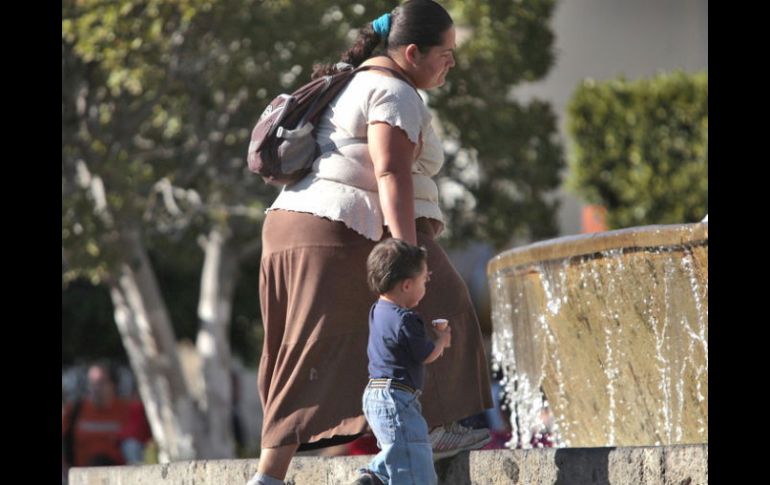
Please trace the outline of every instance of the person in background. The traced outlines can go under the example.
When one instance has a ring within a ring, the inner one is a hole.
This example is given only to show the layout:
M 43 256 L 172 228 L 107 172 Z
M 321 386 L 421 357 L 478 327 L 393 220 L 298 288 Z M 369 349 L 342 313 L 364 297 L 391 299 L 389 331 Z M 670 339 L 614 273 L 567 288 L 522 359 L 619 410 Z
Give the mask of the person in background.
M 89 366 L 87 375 L 88 383 L 88 393 L 86 397 L 75 401 L 65 406 L 62 415 L 62 432 L 65 460 L 68 467 L 77 466 L 101 466 L 125 464 L 125 459 L 121 450 L 122 432 L 129 420 L 130 408 L 128 401 L 118 398 L 116 394 L 117 375 L 114 367 L 106 362 L 98 362 Z
M 126 464 L 131 465 L 138 465 L 144 463 L 144 454 L 145 448 L 148 442 L 152 437 L 150 426 L 146 416 L 143 404 L 139 396 L 135 394 L 128 402 L 129 411 L 127 419 L 120 433 L 121 449 Z

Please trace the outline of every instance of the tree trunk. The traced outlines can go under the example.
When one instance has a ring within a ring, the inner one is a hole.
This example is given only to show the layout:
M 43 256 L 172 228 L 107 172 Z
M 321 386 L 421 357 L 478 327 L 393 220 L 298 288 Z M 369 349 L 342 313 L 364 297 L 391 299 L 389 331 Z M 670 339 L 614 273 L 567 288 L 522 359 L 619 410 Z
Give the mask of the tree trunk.
M 198 314 L 200 326 L 196 342 L 198 353 L 202 360 L 203 380 L 203 401 L 201 405 L 204 412 L 207 439 L 200 451 L 201 456 L 210 459 L 233 458 L 235 454 L 232 424 L 232 401 L 231 360 L 229 341 L 229 324 L 231 317 L 235 283 L 237 276 L 237 257 L 224 231 L 218 228 L 213 228 L 205 243 L 205 256 L 201 278 L 201 286 L 198 309 Z
M 200 423 L 201 417 L 186 383 L 176 350 L 176 341 L 170 319 L 144 246 L 137 230 L 126 230 L 121 233 L 121 242 L 125 252 L 117 274 L 109 283 L 116 323 L 131 364 L 154 436 L 159 448 L 159 461 L 164 462 L 198 459 L 198 451 L 204 441 Z

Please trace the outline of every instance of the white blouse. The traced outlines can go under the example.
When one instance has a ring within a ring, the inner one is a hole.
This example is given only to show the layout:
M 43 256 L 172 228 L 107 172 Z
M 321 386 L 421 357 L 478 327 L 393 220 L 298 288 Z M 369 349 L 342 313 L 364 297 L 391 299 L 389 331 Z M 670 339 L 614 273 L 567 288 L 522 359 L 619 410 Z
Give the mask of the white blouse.
M 438 173 L 444 161 L 441 144 L 431 125 L 432 117 L 418 93 L 404 81 L 368 71 L 358 73 L 332 102 L 321 117 L 316 135 L 321 148 L 331 142 L 340 142 L 340 149 L 324 153 L 314 162 L 311 172 L 295 184 L 285 186 L 268 211 L 278 209 L 309 213 L 343 223 L 348 227 L 371 240 L 379 241 L 383 233 L 383 225 L 387 225 L 380 206 L 374 167 L 365 141 L 369 123 L 382 122 L 402 129 L 411 141 L 422 147 L 412 167 L 415 202 L 415 218 L 425 217 L 444 222 L 438 203 L 438 188 L 431 178 Z M 351 138 L 359 138 L 362 142 L 347 144 Z

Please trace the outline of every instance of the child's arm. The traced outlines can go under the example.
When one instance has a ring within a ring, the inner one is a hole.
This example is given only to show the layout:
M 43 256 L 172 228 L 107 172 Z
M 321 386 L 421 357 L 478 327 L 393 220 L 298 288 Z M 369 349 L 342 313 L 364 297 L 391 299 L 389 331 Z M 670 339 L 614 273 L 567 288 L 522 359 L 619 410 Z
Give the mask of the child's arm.
M 437 331 L 439 334 L 439 339 L 435 343 L 434 349 L 423 362 L 423 364 L 427 364 L 434 361 L 443 354 L 443 350 L 450 345 L 451 341 L 451 327 L 447 327 L 444 331 L 438 330 Z

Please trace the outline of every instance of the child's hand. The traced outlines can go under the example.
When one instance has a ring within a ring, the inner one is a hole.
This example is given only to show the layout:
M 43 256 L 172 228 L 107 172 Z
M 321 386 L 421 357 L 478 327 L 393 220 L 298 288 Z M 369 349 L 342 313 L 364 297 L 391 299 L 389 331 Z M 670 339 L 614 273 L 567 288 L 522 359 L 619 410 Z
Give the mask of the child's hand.
M 445 348 L 451 347 L 451 327 L 447 326 L 442 330 L 437 330 L 439 336 L 439 340 Z
M 451 346 L 451 328 L 447 326 L 441 331 L 438 326 L 432 326 L 432 330 L 435 334 L 436 338 L 435 342 L 435 346 L 431 354 L 422 362 L 425 364 L 431 363 L 441 356 L 442 356 L 445 349 Z

